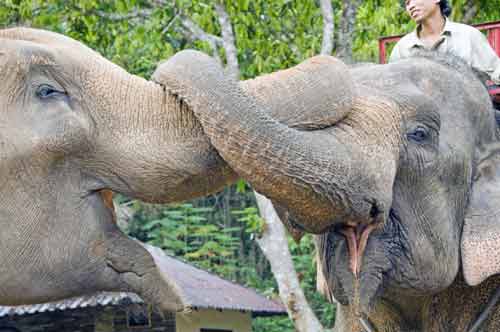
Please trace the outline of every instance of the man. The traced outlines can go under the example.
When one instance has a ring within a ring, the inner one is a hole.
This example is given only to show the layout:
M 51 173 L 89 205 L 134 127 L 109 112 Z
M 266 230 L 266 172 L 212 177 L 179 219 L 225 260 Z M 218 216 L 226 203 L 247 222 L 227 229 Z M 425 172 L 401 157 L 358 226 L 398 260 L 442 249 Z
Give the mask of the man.
M 460 57 L 476 70 L 487 75 L 495 84 L 500 85 L 500 59 L 496 54 L 489 44 L 485 36 L 478 30 L 468 25 L 451 22 L 447 18 L 451 13 L 451 8 L 447 0 L 405 0 L 406 10 L 410 16 L 417 24 L 416 30 L 402 38 L 395 46 L 391 54 L 389 62 L 393 62 L 400 58 L 408 57 L 413 52 L 420 49 L 435 50 L 439 52 L 450 52 Z

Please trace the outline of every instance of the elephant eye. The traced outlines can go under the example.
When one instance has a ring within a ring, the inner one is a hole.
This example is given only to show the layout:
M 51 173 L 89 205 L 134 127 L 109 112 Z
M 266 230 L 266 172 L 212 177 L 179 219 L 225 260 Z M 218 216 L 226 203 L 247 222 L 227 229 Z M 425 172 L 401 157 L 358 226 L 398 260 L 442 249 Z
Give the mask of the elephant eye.
M 43 85 L 38 86 L 36 92 L 36 96 L 40 98 L 41 99 L 46 99 L 62 95 L 66 95 L 65 91 L 60 91 L 50 85 L 46 84 L 41 84 Z
M 420 126 L 418 126 L 411 132 L 407 134 L 408 139 L 412 141 L 418 142 L 422 142 L 426 140 L 429 136 L 429 131 L 427 128 Z

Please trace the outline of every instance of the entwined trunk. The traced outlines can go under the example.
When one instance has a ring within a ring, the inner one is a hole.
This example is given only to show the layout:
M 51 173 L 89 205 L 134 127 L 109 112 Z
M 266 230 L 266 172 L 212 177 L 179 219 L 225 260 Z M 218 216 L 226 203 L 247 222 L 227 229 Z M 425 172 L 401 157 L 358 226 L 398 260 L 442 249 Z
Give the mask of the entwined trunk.
M 110 63 L 109 66 L 97 68 L 106 79 L 98 82 L 87 80 L 88 88 L 92 90 L 91 113 L 94 118 L 96 141 L 98 145 L 94 147 L 95 156 L 88 161 L 88 172 L 109 179 L 105 186 L 119 192 L 151 202 L 173 202 L 186 200 L 216 192 L 236 179 L 236 175 L 222 159 L 210 143 L 198 121 L 185 103 L 160 85 L 129 74 Z M 116 176 L 109 178 L 110 170 Z M 99 160 L 98 164 L 92 161 Z
M 392 198 L 392 183 L 396 167 L 397 145 L 395 139 L 381 145 L 385 148 L 385 155 L 371 158 L 378 148 L 367 147 L 361 133 L 350 135 L 341 135 L 359 124 L 355 116 L 347 121 L 338 121 L 348 117 L 353 107 L 352 86 L 347 68 L 339 62 L 329 57 L 317 57 L 302 65 L 298 72 L 308 73 L 287 85 L 280 86 L 280 80 L 286 78 L 292 72 L 279 72 L 281 79 L 273 82 L 269 92 L 276 96 L 287 91 L 298 91 L 309 83 L 322 92 L 308 100 L 283 98 L 279 103 L 294 116 L 301 115 L 297 110 L 310 111 L 316 118 L 310 123 L 304 123 L 304 119 L 299 119 L 297 129 L 281 123 L 274 119 L 270 108 L 263 102 L 249 97 L 232 81 L 223 76 L 221 68 L 209 57 L 193 51 L 183 51 L 162 65 L 161 70 L 155 74 L 154 79 L 165 84 L 166 88 L 179 95 L 193 110 L 212 143 L 230 166 L 258 190 L 280 205 L 285 205 L 308 231 L 319 232 L 333 224 L 353 220 L 373 221 L 385 218 Z M 387 121 L 386 128 L 399 126 L 398 118 L 390 110 L 391 105 L 385 104 L 378 107 L 389 107 L 386 113 L 369 114 L 368 119 L 376 122 Z M 380 157 L 384 157 L 388 167 L 378 169 Z M 365 127 L 365 131 L 378 131 L 386 129 Z M 333 94 L 325 96 L 324 89 L 330 89 Z M 375 161 L 373 165 L 367 165 L 366 160 Z

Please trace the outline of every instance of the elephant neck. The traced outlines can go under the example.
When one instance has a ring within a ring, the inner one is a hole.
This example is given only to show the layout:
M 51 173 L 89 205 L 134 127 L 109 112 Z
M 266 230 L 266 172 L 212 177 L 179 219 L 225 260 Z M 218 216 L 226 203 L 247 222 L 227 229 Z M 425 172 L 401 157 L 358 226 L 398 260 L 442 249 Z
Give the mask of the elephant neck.
M 238 177 L 226 164 L 211 145 L 201 126 L 188 105 L 164 86 L 127 73 L 119 68 L 110 65 L 109 67 L 97 67 L 93 70 L 101 75 L 89 75 L 94 81 L 88 80 L 87 85 L 93 96 L 90 107 L 95 125 L 94 133 L 96 144 L 91 156 L 86 156 L 82 162 L 88 173 L 104 182 L 101 186 L 123 194 L 150 202 L 160 203 L 185 200 L 206 195 L 220 190 L 226 185 L 235 181 Z M 95 76 L 103 77 L 97 82 Z
M 371 330 L 365 327 L 361 321 L 359 316 L 351 306 L 343 306 L 339 305 L 337 312 L 336 323 L 334 331 L 337 332 L 396 332 L 400 331 L 411 332 L 419 332 L 424 331 L 422 328 L 422 314 L 426 305 L 429 301 L 429 298 L 404 297 L 399 294 L 393 296 L 386 294 L 392 300 L 383 299 L 376 305 L 368 316 L 364 316 L 364 324 L 371 325 Z
M 500 275 L 489 278 L 478 286 L 472 287 L 466 284 L 460 273 L 451 286 L 442 292 L 429 296 L 409 296 L 388 293 L 384 296 L 392 300 L 382 299 L 370 314 L 367 320 L 373 327 L 373 332 L 394 332 L 398 331 L 413 332 L 438 331 L 470 331 L 473 325 L 483 313 L 486 317 L 481 325 L 481 329 L 475 331 L 489 332 L 500 331 L 500 302 L 494 303 L 490 312 L 486 309 L 500 287 Z M 350 307 L 338 305 L 335 332 L 372 332 L 365 329 L 359 321 L 358 316 L 354 314 Z
M 500 331 L 500 307 L 499 302 L 493 303 L 491 311 L 487 312 L 488 303 L 490 303 L 495 294 L 500 288 L 500 275 L 492 277 L 484 281 L 479 285 L 474 287 L 470 286 L 464 281 L 463 276 L 459 274 L 453 284 L 446 290 L 434 296 L 426 312 L 429 324 L 426 325 L 425 331 L 443 330 L 456 331 L 470 331 L 472 326 L 483 313 L 486 317 L 479 331 L 486 332 Z

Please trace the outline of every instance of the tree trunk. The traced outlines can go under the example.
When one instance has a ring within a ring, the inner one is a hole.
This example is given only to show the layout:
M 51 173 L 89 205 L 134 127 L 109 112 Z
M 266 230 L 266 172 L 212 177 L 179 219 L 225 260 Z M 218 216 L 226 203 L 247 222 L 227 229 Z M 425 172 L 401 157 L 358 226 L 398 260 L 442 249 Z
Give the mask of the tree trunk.
M 230 19 L 222 4 L 216 3 L 215 7 L 218 17 L 219 22 L 221 29 L 222 39 L 226 57 L 226 71 L 229 76 L 238 81 L 240 75 L 239 70 L 239 66 L 237 56 L 237 50 L 235 44 L 235 40 L 231 23 Z
M 280 297 L 287 309 L 288 314 L 298 332 L 324 331 L 324 328 L 319 321 L 310 307 L 301 288 L 293 263 L 289 249 L 285 230 L 271 202 L 265 197 L 255 192 L 257 202 L 262 217 L 265 221 L 265 228 L 261 237 L 256 240 L 267 259 L 269 260 L 273 274 L 278 284 Z
M 348 63 L 351 63 L 353 55 L 352 45 L 357 11 L 357 9 L 361 1 L 357 0 L 353 1 L 349 0 L 343 0 L 343 4 L 342 19 L 340 23 L 340 27 L 338 31 L 337 40 L 337 49 L 336 56 Z
M 334 18 L 332 5 L 331 0 L 321 0 L 321 10 L 323 18 L 323 31 L 322 46 L 320 54 L 329 55 L 332 53 L 333 48 L 334 26 Z
M 467 24 L 471 24 L 478 11 L 478 4 L 473 0 L 466 0 L 463 7 L 462 11 L 463 13 L 462 22 Z
M 181 15 L 181 23 L 185 30 L 187 37 L 193 40 L 200 39 L 198 40 L 206 41 L 211 46 L 212 50 L 212 56 L 221 64 L 223 64 L 219 56 L 218 51 L 217 45 L 222 42 L 221 38 L 207 33 L 200 28 L 197 24 L 184 15 Z

